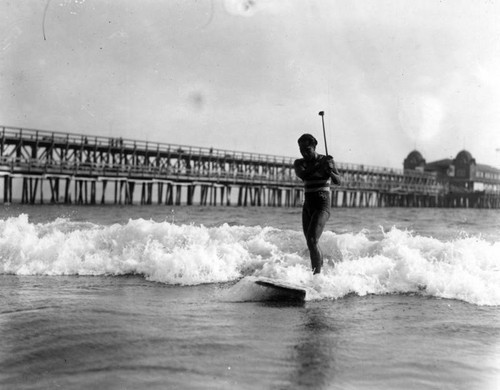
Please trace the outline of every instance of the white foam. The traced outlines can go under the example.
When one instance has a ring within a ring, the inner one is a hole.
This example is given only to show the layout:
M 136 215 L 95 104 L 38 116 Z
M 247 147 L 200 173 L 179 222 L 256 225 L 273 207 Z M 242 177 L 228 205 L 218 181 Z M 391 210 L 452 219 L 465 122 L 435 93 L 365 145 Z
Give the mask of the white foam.
M 326 231 L 320 240 L 325 256 L 325 266 L 321 277 L 311 276 L 308 252 L 301 232 L 264 227 L 229 226 L 209 227 L 193 225 L 183 225 L 139 219 L 123 224 L 104 226 L 61 219 L 48 223 L 36 224 L 30 223 L 27 214 L 0 221 L 0 273 L 22 275 L 113 275 L 140 274 L 149 280 L 170 284 L 188 285 L 236 281 L 246 276 L 264 276 L 280 279 L 306 287 L 309 291 L 307 299 L 336 299 L 351 293 L 362 295 L 371 294 L 414 293 L 444 298 L 458 299 L 480 305 L 500 305 L 500 243 L 487 242 L 479 237 L 463 237 L 450 241 L 442 241 L 393 228 L 379 239 L 368 239 L 366 232 L 338 234 Z

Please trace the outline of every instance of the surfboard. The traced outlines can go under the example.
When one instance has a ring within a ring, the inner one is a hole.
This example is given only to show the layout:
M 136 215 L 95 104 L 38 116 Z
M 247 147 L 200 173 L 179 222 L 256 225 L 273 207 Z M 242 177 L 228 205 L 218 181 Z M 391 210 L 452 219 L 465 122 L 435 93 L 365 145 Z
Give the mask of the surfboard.
M 262 286 L 269 289 L 270 293 L 267 297 L 267 300 L 280 301 L 304 301 L 306 296 L 306 289 L 300 286 L 284 281 L 264 277 L 260 277 L 255 280 L 256 285 Z

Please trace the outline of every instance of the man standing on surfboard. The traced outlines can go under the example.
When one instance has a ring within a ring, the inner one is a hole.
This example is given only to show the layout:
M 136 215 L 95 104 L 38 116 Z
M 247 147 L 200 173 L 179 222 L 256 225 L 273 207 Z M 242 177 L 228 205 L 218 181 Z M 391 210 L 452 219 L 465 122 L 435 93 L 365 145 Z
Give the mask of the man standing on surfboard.
M 300 151 L 303 158 L 297 159 L 294 163 L 294 168 L 297 176 L 303 180 L 305 189 L 305 199 L 302 214 L 302 223 L 303 229 L 310 255 L 313 274 L 320 274 L 323 263 L 323 256 L 318 244 L 321 235 L 330 216 L 330 184 L 341 185 L 340 175 L 336 167 L 332 156 L 318 154 L 316 151 L 317 140 L 310 134 L 303 134 L 298 140 Z

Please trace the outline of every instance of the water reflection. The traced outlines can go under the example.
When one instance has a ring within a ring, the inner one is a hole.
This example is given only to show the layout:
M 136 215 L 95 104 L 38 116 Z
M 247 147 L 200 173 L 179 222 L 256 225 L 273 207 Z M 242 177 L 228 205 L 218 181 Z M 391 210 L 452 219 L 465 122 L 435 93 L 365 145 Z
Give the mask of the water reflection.
M 299 339 L 294 347 L 293 358 L 297 367 L 290 381 L 294 388 L 325 388 L 332 383 L 335 374 L 337 341 L 338 331 L 333 318 L 328 317 L 328 311 L 323 307 L 305 308 L 303 326 L 299 333 Z

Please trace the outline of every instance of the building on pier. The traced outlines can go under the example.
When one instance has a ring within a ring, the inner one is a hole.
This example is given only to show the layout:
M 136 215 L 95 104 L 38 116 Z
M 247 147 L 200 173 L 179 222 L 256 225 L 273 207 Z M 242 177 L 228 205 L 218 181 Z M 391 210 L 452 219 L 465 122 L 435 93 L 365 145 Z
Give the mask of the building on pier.
M 445 204 L 451 206 L 455 205 L 469 207 L 486 207 L 491 203 L 497 209 L 500 196 L 500 169 L 484 164 L 479 164 L 469 151 L 465 150 L 460 151 L 454 159 L 447 158 L 427 163 L 419 151 L 413 150 L 403 162 L 405 171 L 409 172 L 414 171 L 426 172 L 434 174 L 445 190 L 443 197 Z

